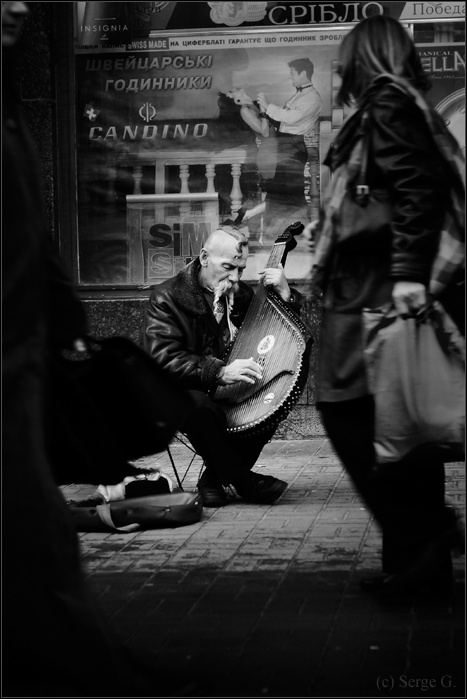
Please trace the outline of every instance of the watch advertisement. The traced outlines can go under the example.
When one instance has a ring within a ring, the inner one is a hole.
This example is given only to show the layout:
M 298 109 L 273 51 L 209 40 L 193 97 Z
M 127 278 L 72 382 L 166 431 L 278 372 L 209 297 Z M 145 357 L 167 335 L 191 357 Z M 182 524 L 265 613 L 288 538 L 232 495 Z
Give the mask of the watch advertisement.
M 465 4 L 456 0 L 437 2 L 419 0 L 415 2 L 402 2 L 393 0 L 355 2 L 291 2 L 287 1 L 245 2 L 76 2 L 75 47 L 76 51 L 131 50 L 140 42 L 141 47 L 151 48 L 151 43 L 161 34 L 183 31 L 245 29 L 278 29 L 304 27 L 336 27 L 355 23 L 375 14 L 389 15 L 403 22 L 435 22 L 456 20 L 465 20 Z
M 451 132 L 465 152 L 465 44 L 458 43 L 432 44 L 418 44 L 416 47 L 424 69 L 431 80 L 431 88 L 427 96 L 432 106 L 440 113 Z
M 337 86 L 335 68 L 338 47 L 347 30 L 340 27 L 325 31 L 312 30 L 238 33 L 165 37 L 157 48 L 127 52 L 80 53 L 75 56 L 78 195 L 78 241 L 81 284 L 124 284 L 151 285 L 174 275 L 181 266 L 198 254 L 208 233 L 226 219 L 239 223 L 249 237 L 249 259 L 244 278 L 255 279 L 266 264 L 274 242 L 290 224 L 300 220 L 304 225 L 318 216 L 320 197 L 320 163 L 334 129 L 342 124 L 343 112 L 335 109 L 334 98 Z M 289 279 L 303 279 L 309 272 L 311 259 L 305 240 L 297 238 L 297 247 L 289 253 L 286 268 Z M 301 124 L 286 123 L 290 105 L 304 103 L 306 117 Z M 285 123 L 284 131 L 296 150 L 278 159 L 279 131 Z M 262 93 L 268 103 L 267 114 L 257 101 Z
M 305 224 L 318 217 L 321 196 L 330 175 L 322 160 L 350 110 L 339 108 L 334 100 L 341 81 L 335 72 L 339 45 L 352 24 L 376 13 L 391 15 L 409 23 L 454 19 L 464 6 L 429 2 L 282 3 L 274 2 L 78 2 L 74 4 L 75 117 L 77 180 L 77 244 L 79 285 L 146 288 L 176 274 L 181 267 L 197 255 L 208 234 L 226 220 L 237 223 L 249 237 L 249 259 L 243 278 L 255 281 L 266 264 L 275 241 L 296 220 Z M 433 85 L 428 97 L 464 146 L 465 114 L 465 45 L 449 41 L 417 44 L 420 57 Z M 286 271 L 290 281 L 307 278 L 312 260 L 303 236 L 297 236 L 297 247 L 287 256 Z M 303 124 L 287 123 L 291 107 L 301 101 L 307 108 Z

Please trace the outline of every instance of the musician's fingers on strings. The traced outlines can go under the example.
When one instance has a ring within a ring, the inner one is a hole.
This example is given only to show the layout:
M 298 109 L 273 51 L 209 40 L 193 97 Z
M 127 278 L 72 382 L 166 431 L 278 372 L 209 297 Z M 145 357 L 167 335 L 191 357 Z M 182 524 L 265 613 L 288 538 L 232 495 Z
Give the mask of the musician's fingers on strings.
M 258 380 L 262 378 L 262 370 L 260 365 L 253 361 L 253 357 L 249 359 L 240 359 L 234 360 L 231 364 L 226 367 L 226 371 L 224 375 L 224 380 L 226 376 L 234 382 L 237 381 L 254 384 Z
M 246 371 L 247 371 L 249 375 L 253 377 L 253 381 L 254 383 L 254 379 L 261 379 L 262 377 L 262 369 L 260 365 L 256 363 L 253 359 L 253 357 L 252 357 L 248 360 L 248 366 L 247 364 Z
M 251 359 L 247 360 L 246 359 L 247 363 L 242 370 L 242 376 L 241 380 L 248 383 L 254 384 L 258 380 L 262 379 L 262 374 L 261 367 L 253 361 L 252 357 Z
M 238 380 L 239 381 L 250 384 L 255 384 L 258 379 L 259 381 L 261 377 L 255 374 L 255 378 L 245 372 L 239 375 Z

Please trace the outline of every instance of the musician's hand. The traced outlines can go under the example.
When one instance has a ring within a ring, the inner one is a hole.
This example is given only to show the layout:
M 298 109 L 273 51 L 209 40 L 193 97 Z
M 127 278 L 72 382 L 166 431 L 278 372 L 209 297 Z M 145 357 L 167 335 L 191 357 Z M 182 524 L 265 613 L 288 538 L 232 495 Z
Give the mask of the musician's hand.
M 265 287 L 272 287 L 281 298 L 287 303 L 289 302 L 291 295 L 290 289 L 286 278 L 284 272 L 282 264 L 281 264 L 276 268 L 267 268 L 262 272 L 259 273 L 260 279 Z
M 253 361 L 253 359 L 237 359 L 224 367 L 223 368 L 218 376 L 218 383 L 221 385 L 227 385 L 239 382 L 254 384 L 258 380 L 262 378 L 262 369 L 260 365 Z

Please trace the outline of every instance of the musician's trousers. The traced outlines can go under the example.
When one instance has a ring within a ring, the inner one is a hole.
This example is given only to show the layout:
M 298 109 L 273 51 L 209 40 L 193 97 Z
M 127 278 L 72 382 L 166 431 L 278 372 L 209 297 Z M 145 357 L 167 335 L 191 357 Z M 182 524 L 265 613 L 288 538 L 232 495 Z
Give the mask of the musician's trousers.
M 244 474 L 253 468 L 264 446 L 273 436 L 275 428 L 272 428 L 265 433 L 257 436 L 242 437 L 231 435 L 227 432 L 225 412 L 218 406 L 204 393 L 200 391 L 188 391 L 195 402 L 195 406 L 183 425 L 182 430 L 186 435 L 197 452 L 205 461 L 206 470 L 217 475 L 224 485 L 234 484 Z

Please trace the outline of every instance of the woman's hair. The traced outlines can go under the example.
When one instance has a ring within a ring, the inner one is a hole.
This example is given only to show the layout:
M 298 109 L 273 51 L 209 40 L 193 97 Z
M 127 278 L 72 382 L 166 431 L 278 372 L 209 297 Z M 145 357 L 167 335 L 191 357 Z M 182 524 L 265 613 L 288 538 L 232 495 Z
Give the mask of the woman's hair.
M 245 122 L 241 116 L 240 112 L 241 110 L 241 105 L 237 104 L 232 98 L 225 93 L 217 92 L 218 98 L 217 102 L 219 109 L 219 113 L 218 122 L 221 124 L 228 124 L 230 131 L 242 131 L 251 133 L 251 129 Z
M 379 15 L 368 18 L 356 25 L 342 41 L 339 54 L 339 73 L 343 81 L 337 95 L 338 105 L 350 104 L 353 99 L 358 100 L 373 80 L 383 73 L 407 79 L 413 86 L 422 91 L 428 91 L 430 82 L 423 70 L 413 42 L 405 28 L 395 18 Z
M 217 94 L 218 98 L 217 102 L 221 112 L 238 113 L 240 112 L 240 106 L 233 99 L 233 98 L 226 93 L 218 92 Z

